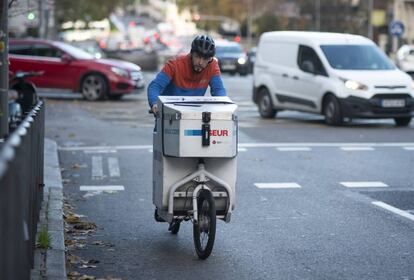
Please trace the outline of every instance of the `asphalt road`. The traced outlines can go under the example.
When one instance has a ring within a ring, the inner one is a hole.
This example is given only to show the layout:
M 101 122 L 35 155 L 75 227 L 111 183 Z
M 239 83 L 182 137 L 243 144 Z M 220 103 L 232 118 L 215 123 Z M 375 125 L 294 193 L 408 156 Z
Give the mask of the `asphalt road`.
M 83 243 L 82 248 L 70 248 L 69 253 L 85 260 L 96 260 L 94 267 L 82 268 L 82 264 L 73 264 L 69 270 L 98 277 L 116 277 L 124 279 L 393 279 L 409 280 L 414 278 L 414 122 L 407 128 L 396 128 L 392 120 L 356 120 L 341 127 L 330 127 L 325 125 L 322 117 L 303 113 L 281 112 L 275 120 L 262 120 L 251 100 L 252 77 L 224 76 L 224 82 L 230 97 L 239 104 L 239 138 L 237 200 L 231 223 L 218 222 L 216 240 L 212 254 L 206 261 L 200 261 L 195 254 L 192 237 L 192 223 L 183 223 L 177 236 L 169 234 L 167 223 L 156 223 L 153 218 L 151 164 L 153 118 L 147 112 L 146 93 L 140 93 L 129 96 L 118 102 L 85 102 L 76 94 L 56 94 L 52 92 L 42 94 L 46 99 L 46 136 L 58 142 L 65 196 L 74 207 L 74 211 L 98 226 L 97 230 L 89 235 L 76 237 Z M 115 186 L 118 191 L 102 192 L 81 191 L 81 186 Z M 155 73 L 146 73 L 147 82 Z

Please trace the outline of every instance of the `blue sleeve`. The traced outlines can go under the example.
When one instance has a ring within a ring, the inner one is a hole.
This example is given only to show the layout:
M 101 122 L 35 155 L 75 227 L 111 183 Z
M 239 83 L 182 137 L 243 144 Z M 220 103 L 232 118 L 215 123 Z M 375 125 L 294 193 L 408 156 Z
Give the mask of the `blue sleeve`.
M 157 97 L 164 91 L 167 86 L 171 81 L 171 80 L 167 74 L 161 71 L 157 75 L 155 79 L 149 84 L 147 91 L 148 98 L 148 102 L 151 108 L 157 101 Z
M 222 81 L 221 77 L 218 75 L 211 77 L 211 79 L 209 85 L 210 85 L 211 93 L 212 96 L 226 96 L 227 94 Z

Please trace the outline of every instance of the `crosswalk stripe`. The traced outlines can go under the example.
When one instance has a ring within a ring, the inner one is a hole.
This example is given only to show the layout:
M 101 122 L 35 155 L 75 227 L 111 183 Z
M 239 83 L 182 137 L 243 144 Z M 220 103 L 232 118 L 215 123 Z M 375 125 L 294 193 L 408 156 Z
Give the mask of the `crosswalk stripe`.
M 341 150 L 348 151 L 372 151 L 375 149 L 372 147 L 340 147 Z
M 279 151 L 311 151 L 311 148 L 307 147 L 280 147 L 276 149 Z
M 83 152 L 86 154 L 93 154 L 97 153 L 95 154 L 110 153 L 115 153 L 118 151 L 114 149 L 103 149 L 101 150 L 84 150 Z
M 414 215 L 413 215 L 408 212 L 392 206 L 381 201 L 373 201 L 372 204 L 373 204 L 396 214 L 414 221 Z
M 290 182 L 285 182 L 287 183 L 254 183 L 254 184 L 257 188 L 264 189 L 286 189 L 297 188 L 301 188 L 301 186 L 299 184 Z
M 92 178 L 97 177 L 103 177 L 102 156 L 93 156 L 92 159 Z
M 414 151 L 414 147 L 403 147 L 403 149 L 407 150 Z
M 114 157 L 109 157 L 108 160 L 108 165 L 110 177 L 119 177 L 120 175 L 120 171 L 119 167 L 118 158 Z
M 355 142 L 346 143 L 322 142 L 318 143 L 312 142 L 303 142 L 291 143 L 275 142 L 273 143 L 239 143 L 238 146 L 245 148 L 266 148 L 289 147 L 367 147 L 371 148 L 376 147 L 401 147 L 410 149 L 414 149 L 414 142 L 386 142 L 382 143 L 364 142 L 359 143 Z M 63 147 L 59 147 L 59 150 L 66 151 L 83 151 L 90 150 L 88 151 L 105 150 L 131 150 L 152 149 L 152 145 L 126 145 L 124 146 L 81 146 Z
M 123 191 L 125 190 L 124 186 L 120 185 L 114 185 L 96 186 L 87 186 L 84 185 L 80 186 L 80 191 Z
M 388 187 L 388 185 L 382 182 L 376 181 L 369 182 L 369 181 L 367 182 L 340 182 L 341 185 L 348 188 L 379 188 Z

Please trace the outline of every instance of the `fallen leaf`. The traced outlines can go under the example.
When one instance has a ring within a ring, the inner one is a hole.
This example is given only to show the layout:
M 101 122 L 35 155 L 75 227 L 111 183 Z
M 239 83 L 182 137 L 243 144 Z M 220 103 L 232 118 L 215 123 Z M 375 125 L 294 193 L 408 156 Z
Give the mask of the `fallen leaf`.
M 74 225 L 75 230 L 76 229 L 81 230 L 93 230 L 97 228 L 97 227 L 94 223 L 90 222 L 80 222 Z
M 65 221 L 68 223 L 73 224 L 81 222 L 80 217 L 78 215 L 74 214 L 69 214 L 69 215 L 65 217 Z
M 102 246 L 105 245 L 103 241 L 95 241 L 91 243 L 93 244 L 91 245 L 98 245 Z
M 97 279 L 93 276 L 85 275 L 80 276 L 82 277 L 77 278 L 77 280 L 92 280 Z
M 68 278 L 69 277 L 73 277 L 80 276 L 80 273 L 76 271 L 71 271 L 67 273 Z
M 67 261 L 71 264 L 76 264 L 80 262 L 80 258 L 72 254 L 68 254 L 67 259 Z
M 73 245 L 74 244 L 74 240 L 69 239 L 65 239 L 65 246 Z

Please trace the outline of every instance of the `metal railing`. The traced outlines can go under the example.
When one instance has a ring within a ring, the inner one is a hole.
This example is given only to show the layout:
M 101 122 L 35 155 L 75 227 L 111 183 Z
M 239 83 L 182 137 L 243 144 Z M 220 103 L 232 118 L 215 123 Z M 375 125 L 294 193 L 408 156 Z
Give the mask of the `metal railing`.
M 8 137 L 4 143 L 0 143 L 0 275 L 0 279 L 30 279 L 30 270 L 33 266 L 37 227 L 43 194 L 44 137 L 44 129 L 45 115 L 44 104 L 41 100 L 33 108 L 14 132 Z

